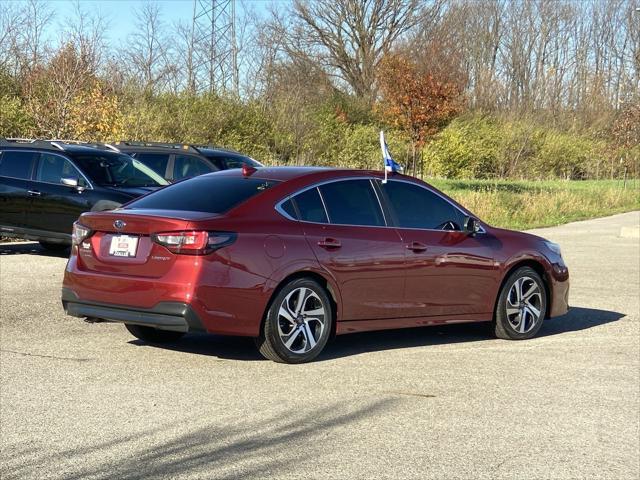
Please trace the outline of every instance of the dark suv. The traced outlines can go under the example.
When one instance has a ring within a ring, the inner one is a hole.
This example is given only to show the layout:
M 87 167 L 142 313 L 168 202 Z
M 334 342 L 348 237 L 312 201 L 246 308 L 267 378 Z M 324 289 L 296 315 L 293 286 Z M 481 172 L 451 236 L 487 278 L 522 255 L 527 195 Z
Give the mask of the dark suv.
M 253 167 L 259 167 L 263 165 L 251 158 L 235 151 L 208 146 L 146 142 L 119 141 L 112 145 L 120 151 L 128 154 L 140 161 L 171 182 L 216 171 L 237 168 L 241 168 L 245 165 Z
M 54 141 L 14 140 L 0 139 L 0 235 L 39 240 L 43 247 L 54 250 L 63 249 L 70 245 L 73 222 L 84 212 L 114 209 L 131 200 L 167 184 L 163 178 L 141 163 L 106 146 L 100 147 Z

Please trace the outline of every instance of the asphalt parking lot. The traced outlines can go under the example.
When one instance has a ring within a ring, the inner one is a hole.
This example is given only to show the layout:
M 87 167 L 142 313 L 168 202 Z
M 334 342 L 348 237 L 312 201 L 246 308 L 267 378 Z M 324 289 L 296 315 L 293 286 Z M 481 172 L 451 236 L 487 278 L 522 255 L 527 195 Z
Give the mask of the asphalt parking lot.
M 135 340 L 118 324 L 89 324 L 64 315 L 58 296 L 66 258 L 43 252 L 35 243 L 0 245 L 1 332 L 0 345 L 1 479 L 201 478 L 413 478 L 417 479 L 480 478 L 586 478 L 635 479 L 639 478 L 640 398 L 640 239 L 620 237 L 621 228 L 639 225 L 640 211 L 536 231 L 561 245 L 572 275 L 571 311 L 567 316 L 546 322 L 538 338 L 520 343 L 488 338 L 484 325 L 462 325 L 339 336 L 315 363 L 290 367 L 260 359 L 251 340 L 194 335 L 168 347 L 147 346 Z

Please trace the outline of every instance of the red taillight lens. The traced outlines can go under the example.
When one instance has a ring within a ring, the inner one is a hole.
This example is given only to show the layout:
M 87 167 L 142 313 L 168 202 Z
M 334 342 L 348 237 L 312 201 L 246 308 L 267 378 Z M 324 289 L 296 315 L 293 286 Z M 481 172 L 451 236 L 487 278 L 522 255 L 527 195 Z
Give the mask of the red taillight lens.
M 218 249 L 231 244 L 235 241 L 237 234 L 230 232 L 183 231 L 177 232 L 165 232 L 153 234 L 152 238 L 154 242 L 164 246 L 171 252 L 179 254 L 184 254 L 201 255 L 210 253 Z
M 92 231 L 87 227 L 81 224 L 76 221 L 73 225 L 72 234 L 72 245 L 79 245 L 87 238 L 91 235 Z

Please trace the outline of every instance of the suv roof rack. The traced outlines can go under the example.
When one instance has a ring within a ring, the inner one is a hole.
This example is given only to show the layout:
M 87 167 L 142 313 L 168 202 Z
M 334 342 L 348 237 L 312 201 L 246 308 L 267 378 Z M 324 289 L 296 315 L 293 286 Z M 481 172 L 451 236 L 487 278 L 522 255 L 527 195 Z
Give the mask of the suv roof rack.
M 65 144 L 83 146 L 100 149 L 105 149 L 120 153 L 121 151 L 117 148 L 109 143 L 97 142 L 91 142 L 76 140 L 56 139 L 46 140 L 54 144 Z
M 61 151 L 65 151 L 65 145 L 76 145 L 99 149 L 108 150 L 120 153 L 120 150 L 108 143 L 94 142 L 88 142 L 76 140 L 56 139 L 42 139 L 20 138 L 0 138 L 0 146 L 14 146 L 18 145 L 23 146 L 30 146 L 45 149 Z
M 115 141 L 115 145 L 123 145 L 135 147 L 157 147 L 164 148 L 179 149 L 199 153 L 198 149 L 192 145 L 181 143 L 150 142 L 122 140 L 121 140 L 116 142 Z
M 20 138 L 0 138 L 0 146 L 14 146 L 18 145 L 23 146 L 31 146 L 39 148 L 62 151 L 66 150 L 59 142 L 40 139 Z

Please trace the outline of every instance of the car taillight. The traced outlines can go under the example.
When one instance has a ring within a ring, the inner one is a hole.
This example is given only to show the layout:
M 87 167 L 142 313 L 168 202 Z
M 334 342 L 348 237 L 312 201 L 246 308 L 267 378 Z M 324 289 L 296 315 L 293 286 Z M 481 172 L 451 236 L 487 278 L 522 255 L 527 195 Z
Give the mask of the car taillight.
M 72 236 L 72 245 L 80 245 L 84 240 L 90 236 L 92 232 L 91 229 L 81 224 L 76 221 L 73 225 Z
M 218 249 L 231 244 L 235 241 L 237 234 L 230 232 L 185 231 L 177 232 L 164 232 L 153 234 L 152 239 L 154 242 L 163 246 L 173 253 L 180 254 L 202 255 L 210 253 Z

